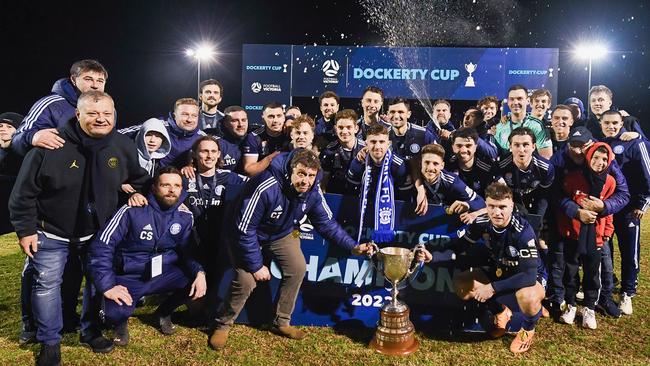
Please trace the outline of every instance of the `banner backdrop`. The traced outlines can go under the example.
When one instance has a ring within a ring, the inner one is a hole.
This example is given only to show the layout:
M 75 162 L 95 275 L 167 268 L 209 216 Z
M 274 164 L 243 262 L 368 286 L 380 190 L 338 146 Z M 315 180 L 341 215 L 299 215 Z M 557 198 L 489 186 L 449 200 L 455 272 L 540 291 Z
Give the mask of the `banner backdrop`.
M 244 44 L 243 49 L 242 102 L 248 111 L 261 111 L 262 105 L 269 101 L 277 101 L 289 106 L 292 96 L 316 97 L 326 90 L 330 90 L 345 98 L 359 98 L 366 87 L 372 85 L 382 88 L 386 97 L 404 97 L 414 99 L 427 99 L 476 100 L 488 95 L 504 98 L 509 87 L 514 84 L 522 84 L 531 89 L 545 88 L 557 96 L 559 53 L 558 48 L 406 48 L 327 46 L 271 45 Z
M 375 273 L 368 258 L 350 256 L 349 252 L 330 244 L 319 235 L 305 217 L 300 223 L 301 246 L 307 263 L 307 270 L 292 319 L 292 325 L 334 326 L 349 323 L 374 328 L 379 318 L 379 309 L 390 296 L 382 275 Z M 400 298 L 411 307 L 411 320 L 420 327 L 433 324 L 437 329 L 480 329 L 478 305 L 464 302 L 457 298 L 453 291 L 452 279 L 458 263 L 449 262 L 425 265 L 411 277 L 400 291 Z M 457 237 L 457 230 L 463 224 L 453 216 L 445 214 L 443 206 L 430 205 L 425 217 L 413 214 L 413 207 L 396 200 L 396 238 L 394 243 L 381 245 L 412 248 L 417 244 L 429 242 L 447 242 Z M 274 309 L 273 301 L 276 297 L 282 274 L 274 263 L 270 263 L 272 278 L 269 283 L 259 283 L 237 322 L 259 324 L 271 321 Z M 358 198 L 331 194 L 324 195 L 336 219 L 351 236 L 356 238 L 358 219 Z M 233 274 L 229 269 L 220 284 L 220 298 L 224 298 Z M 514 316 L 511 327 L 519 324 L 519 318 Z M 513 311 L 517 310 L 516 304 L 509 304 Z

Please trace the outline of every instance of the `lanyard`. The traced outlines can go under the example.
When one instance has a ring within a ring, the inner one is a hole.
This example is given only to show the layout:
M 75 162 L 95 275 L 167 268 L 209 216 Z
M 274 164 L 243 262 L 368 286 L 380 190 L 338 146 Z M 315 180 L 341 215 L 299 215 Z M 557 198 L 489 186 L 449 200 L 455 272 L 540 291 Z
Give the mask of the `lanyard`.
M 212 177 L 212 186 L 209 186 L 208 192 L 208 197 L 205 197 L 205 190 L 203 187 L 203 177 L 199 174 L 197 174 L 197 184 L 200 190 L 200 194 L 203 201 L 203 207 L 204 205 L 203 214 L 207 220 L 207 210 L 211 205 L 212 201 L 215 196 L 216 183 L 217 175 L 216 170 L 215 173 Z

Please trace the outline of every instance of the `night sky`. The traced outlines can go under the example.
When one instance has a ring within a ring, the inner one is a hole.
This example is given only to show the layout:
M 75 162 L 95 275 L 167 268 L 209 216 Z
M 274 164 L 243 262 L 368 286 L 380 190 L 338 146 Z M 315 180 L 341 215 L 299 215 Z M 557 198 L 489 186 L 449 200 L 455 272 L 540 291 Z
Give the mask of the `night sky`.
M 607 84 L 614 92 L 614 104 L 639 118 L 647 130 L 645 115 L 650 114 L 650 62 L 648 44 L 650 40 L 650 4 L 646 1 L 544 1 L 484 0 L 404 2 L 407 6 L 396 8 L 396 1 L 378 0 L 338 1 L 170 1 L 36 2 L 3 1 L 0 6 L 0 44 L 2 48 L 0 79 L 3 89 L 0 112 L 13 111 L 25 114 L 35 101 L 49 92 L 55 80 L 69 75 L 69 67 L 75 60 L 94 57 L 107 67 L 109 74 L 107 90 L 116 100 L 120 126 L 139 123 L 150 117 L 165 115 L 177 98 L 196 95 L 196 63 L 184 55 L 185 48 L 205 40 L 213 41 L 219 53 L 215 62 L 202 68 L 202 78 L 217 77 L 224 85 L 225 96 L 220 108 L 241 102 L 241 48 L 244 43 L 331 45 L 385 45 L 398 41 L 409 45 L 432 46 L 551 47 L 560 49 L 559 99 L 575 95 L 586 101 L 587 85 L 586 61 L 577 61 L 570 51 L 582 40 L 601 39 L 613 52 L 594 63 L 592 84 Z M 302 106 L 312 112 L 318 110 L 315 101 L 313 106 Z M 429 14 L 420 18 L 423 8 Z

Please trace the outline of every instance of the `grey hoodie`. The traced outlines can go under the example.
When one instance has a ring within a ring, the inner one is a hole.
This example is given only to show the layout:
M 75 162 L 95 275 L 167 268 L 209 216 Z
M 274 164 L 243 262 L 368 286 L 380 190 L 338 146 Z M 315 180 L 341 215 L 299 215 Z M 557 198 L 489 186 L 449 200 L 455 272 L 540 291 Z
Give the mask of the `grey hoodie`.
M 151 118 L 144 122 L 135 139 L 137 145 L 139 156 L 139 162 L 142 167 L 149 172 L 149 176 L 153 176 L 159 160 L 163 158 L 169 154 L 171 147 L 169 135 L 163 121 L 155 118 Z M 155 151 L 151 153 L 148 152 L 144 138 L 148 131 L 155 131 L 163 135 L 163 140 L 161 146 Z

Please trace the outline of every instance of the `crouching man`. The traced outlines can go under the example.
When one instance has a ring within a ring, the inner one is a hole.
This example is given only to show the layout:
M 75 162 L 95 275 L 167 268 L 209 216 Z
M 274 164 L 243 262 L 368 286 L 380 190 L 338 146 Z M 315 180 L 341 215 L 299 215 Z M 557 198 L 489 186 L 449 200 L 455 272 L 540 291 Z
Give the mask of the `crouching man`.
M 494 316 L 494 327 L 489 334 L 496 338 L 505 335 L 507 325 L 512 315 L 511 309 L 498 302 L 495 295 L 513 294 L 524 317 L 523 325 L 510 345 L 510 351 L 514 353 L 525 353 L 531 346 L 535 332 L 535 326 L 541 315 L 541 302 L 545 295 L 546 271 L 536 249 L 536 239 L 534 231 L 530 224 L 518 214 L 513 214 L 513 193 L 505 184 L 496 182 L 489 185 L 486 190 L 487 215 L 478 216 L 469 226 L 458 233 L 459 239 L 452 244 L 452 251 L 461 253 L 473 245 L 481 246 L 484 254 L 474 260 L 477 266 L 461 273 L 454 277 L 454 287 L 457 294 L 462 300 L 474 300 L 486 304 L 487 308 Z M 427 261 L 431 261 L 431 255 L 425 252 Z M 431 249 L 438 250 L 447 248 L 436 247 Z
M 235 274 L 227 294 L 215 320 L 215 328 L 209 340 L 210 347 L 216 350 L 225 348 L 230 327 L 235 321 L 258 282 L 271 280 L 269 268 L 265 265 L 264 257 L 275 259 L 282 274 L 282 279 L 278 292 L 272 332 L 293 339 L 302 339 L 307 335 L 301 330 L 290 325 L 291 316 L 294 310 L 296 299 L 306 271 L 305 257 L 301 250 L 298 227 L 300 220 L 306 215 L 319 233 L 327 240 L 349 250 L 357 256 L 372 250 L 368 244 L 357 244 L 335 220 L 318 186 L 322 175 L 320 163 L 316 154 L 310 150 L 296 149 L 286 155 L 280 155 L 268 169 L 257 175 L 246 184 L 232 217 L 234 224 L 224 226 L 229 230 L 230 252 Z
M 99 294 L 103 294 L 104 298 L 102 309 L 106 322 L 115 326 L 115 345 L 126 346 L 129 340 L 127 321 L 135 309 L 137 300 L 143 296 L 156 294 L 173 293 L 158 308 L 156 312 L 159 319 L 160 330 L 163 334 L 170 335 L 176 330 L 171 321 L 171 315 L 175 309 L 191 297 L 195 299 L 202 297 L 206 291 L 205 275 L 201 266 L 189 253 L 189 239 L 192 229 L 193 215 L 182 203 L 186 194 L 182 189 L 182 179 L 179 171 L 173 167 L 164 167 L 154 177 L 152 192 L 148 197 L 148 205 L 141 207 L 122 206 L 95 238 L 90 246 L 89 263 L 89 272 Z

